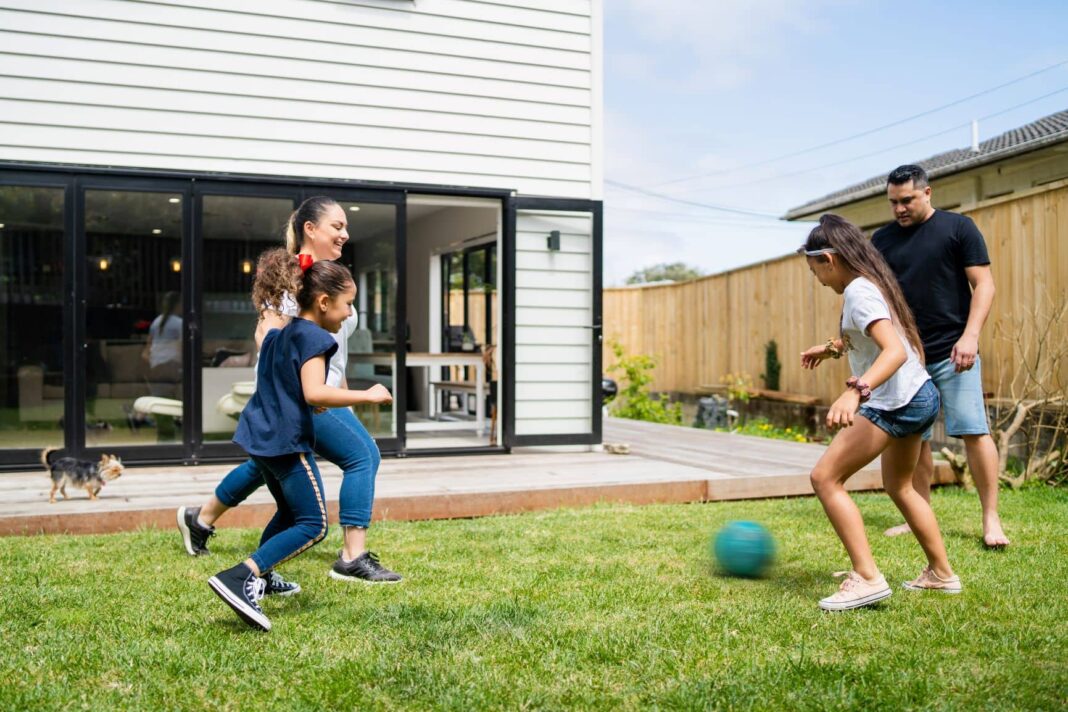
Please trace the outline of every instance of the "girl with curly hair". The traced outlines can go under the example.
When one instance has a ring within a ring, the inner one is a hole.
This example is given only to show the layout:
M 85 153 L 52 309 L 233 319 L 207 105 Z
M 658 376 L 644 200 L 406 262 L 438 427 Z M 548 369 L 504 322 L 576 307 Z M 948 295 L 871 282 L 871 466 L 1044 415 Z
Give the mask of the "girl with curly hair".
M 376 477 L 381 458 L 377 444 L 348 406 L 319 409 L 312 417 L 315 434 L 314 452 L 337 465 L 344 472 L 339 497 L 339 520 L 343 530 L 343 546 L 329 573 L 334 579 L 372 583 L 394 583 L 401 580 L 401 576 L 382 565 L 377 556 L 366 548 L 367 530 L 371 521 Z M 260 259 L 251 301 L 262 314 L 256 332 L 257 344 L 271 328 L 282 328 L 299 312 L 296 296 L 302 268 L 323 260 L 338 260 L 348 238 L 346 213 L 334 199 L 320 196 L 306 199 L 291 216 L 286 227 L 286 247 L 269 250 Z M 214 534 L 214 524 L 223 513 L 242 502 L 263 483 L 263 470 L 251 459 L 230 472 L 203 507 L 180 507 L 176 516 L 186 550 L 191 555 L 208 554 L 207 539 Z M 341 325 L 334 338 L 339 347 L 328 362 L 327 384 L 339 388 L 347 388 L 346 371 L 349 337 L 358 326 L 358 316 L 354 312 Z M 292 595 L 300 590 L 299 584 L 285 580 L 278 572 L 267 572 L 267 594 Z M 382 385 L 367 390 L 369 403 L 390 395 Z

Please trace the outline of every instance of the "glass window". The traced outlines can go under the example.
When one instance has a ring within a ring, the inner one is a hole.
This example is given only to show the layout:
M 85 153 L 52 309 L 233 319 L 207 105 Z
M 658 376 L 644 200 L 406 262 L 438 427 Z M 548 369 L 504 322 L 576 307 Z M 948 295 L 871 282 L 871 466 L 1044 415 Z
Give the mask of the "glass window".
M 25 448 L 62 447 L 65 440 L 62 427 L 65 389 L 63 379 L 63 292 L 64 192 L 62 188 L 20 186 L 0 186 L 0 448 Z
M 86 446 L 93 447 L 127 444 L 173 443 L 182 441 L 182 349 L 184 325 L 181 294 L 182 195 L 173 193 L 108 190 L 87 190 L 85 194 L 85 220 L 87 268 L 86 333 L 87 337 Z
M 250 300 L 257 259 L 264 250 L 284 246 L 284 227 L 294 208 L 291 198 L 207 195 L 203 199 L 202 231 L 204 252 L 202 318 L 202 429 L 205 442 L 231 440 L 242 410 L 253 391 L 256 360 L 254 334 L 259 314 Z
M 357 286 L 356 307 L 360 317 L 358 327 L 350 337 L 347 376 L 349 389 L 363 390 L 379 382 L 395 394 L 394 357 L 397 331 L 396 325 L 397 273 L 395 246 L 396 228 L 396 209 L 395 205 L 338 200 L 348 216 L 349 239 L 339 261 L 350 268 Z M 395 437 L 394 406 L 363 405 L 353 409 L 373 436 Z

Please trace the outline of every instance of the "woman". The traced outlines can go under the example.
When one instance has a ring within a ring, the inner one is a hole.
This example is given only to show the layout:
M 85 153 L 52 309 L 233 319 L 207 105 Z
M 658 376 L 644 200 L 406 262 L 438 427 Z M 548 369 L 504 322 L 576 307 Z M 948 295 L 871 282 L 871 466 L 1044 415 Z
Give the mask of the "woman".
M 314 414 L 315 452 L 343 469 L 343 479 L 339 496 L 339 518 L 344 534 L 343 548 L 331 569 L 330 576 L 340 580 L 376 583 L 396 583 L 402 576 L 382 566 L 375 554 L 366 549 L 366 536 L 372 515 L 375 481 L 381 458 L 377 445 L 350 408 L 329 408 Z M 346 211 L 332 198 L 320 196 L 306 199 L 290 217 L 286 232 L 286 247 L 294 257 L 293 266 L 299 263 L 305 266 L 320 260 L 338 260 L 348 237 Z M 208 554 L 207 540 L 214 532 L 214 524 L 223 513 L 239 504 L 264 483 L 262 470 L 252 459 L 229 472 L 206 504 L 198 508 L 182 507 L 177 510 L 177 522 L 189 555 Z M 257 343 L 271 328 L 283 328 L 297 313 L 297 304 L 287 289 L 287 277 L 281 274 L 273 287 L 253 296 L 262 316 L 257 327 Z M 329 361 L 327 384 L 346 389 L 347 340 L 358 324 L 358 315 L 354 313 L 342 325 L 334 337 L 340 347 Z M 275 571 L 266 576 L 268 594 L 290 595 L 300 591 L 299 585 L 286 581 Z M 258 279 L 259 284 L 271 281 Z

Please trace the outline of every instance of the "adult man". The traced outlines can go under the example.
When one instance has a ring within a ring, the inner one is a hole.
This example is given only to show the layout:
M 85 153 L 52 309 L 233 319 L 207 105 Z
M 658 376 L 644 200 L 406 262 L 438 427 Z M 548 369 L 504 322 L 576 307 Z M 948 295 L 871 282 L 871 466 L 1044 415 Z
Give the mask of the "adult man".
M 1008 545 L 998 514 L 998 454 L 989 429 L 983 397 L 978 340 L 992 303 L 995 290 L 984 238 L 970 218 L 931 207 L 931 190 L 926 172 L 917 165 L 902 165 L 889 174 L 887 181 L 887 194 L 895 221 L 874 232 L 873 244 L 884 255 L 896 275 L 916 321 L 925 350 L 926 367 L 942 397 L 947 434 L 964 440 L 967 460 L 978 490 L 983 512 L 983 541 L 988 548 Z M 913 477 L 913 486 L 928 502 L 934 466 L 927 432 Z M 907 524 L 887 530 L 889 537 L 910 531 Z

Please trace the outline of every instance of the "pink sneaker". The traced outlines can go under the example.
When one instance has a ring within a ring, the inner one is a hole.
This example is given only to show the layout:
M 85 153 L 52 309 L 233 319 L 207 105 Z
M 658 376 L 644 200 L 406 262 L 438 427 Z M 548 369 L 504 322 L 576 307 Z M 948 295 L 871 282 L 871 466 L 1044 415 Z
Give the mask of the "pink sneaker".
M 838 592 L 819 601 L 819 607 L 824 610 L 831 611 L 847 610 L 873 604 L 890 596 L 893 592 L 881 574 L 873 581 L 868 581 L 854 571 L 844 572 L 835 572 L 835 577 L 847 576 L 841 584 Z
M 934 590 L 949 594 L 958 594 L 962 592 L 962 585 L 959 577 L 955 575 L 947 579 L 943 579 L 937 576 L 930 567 L 925 567 L 919 577 L 911 581 L 903 582 L 904 589 L 915 591 Z

